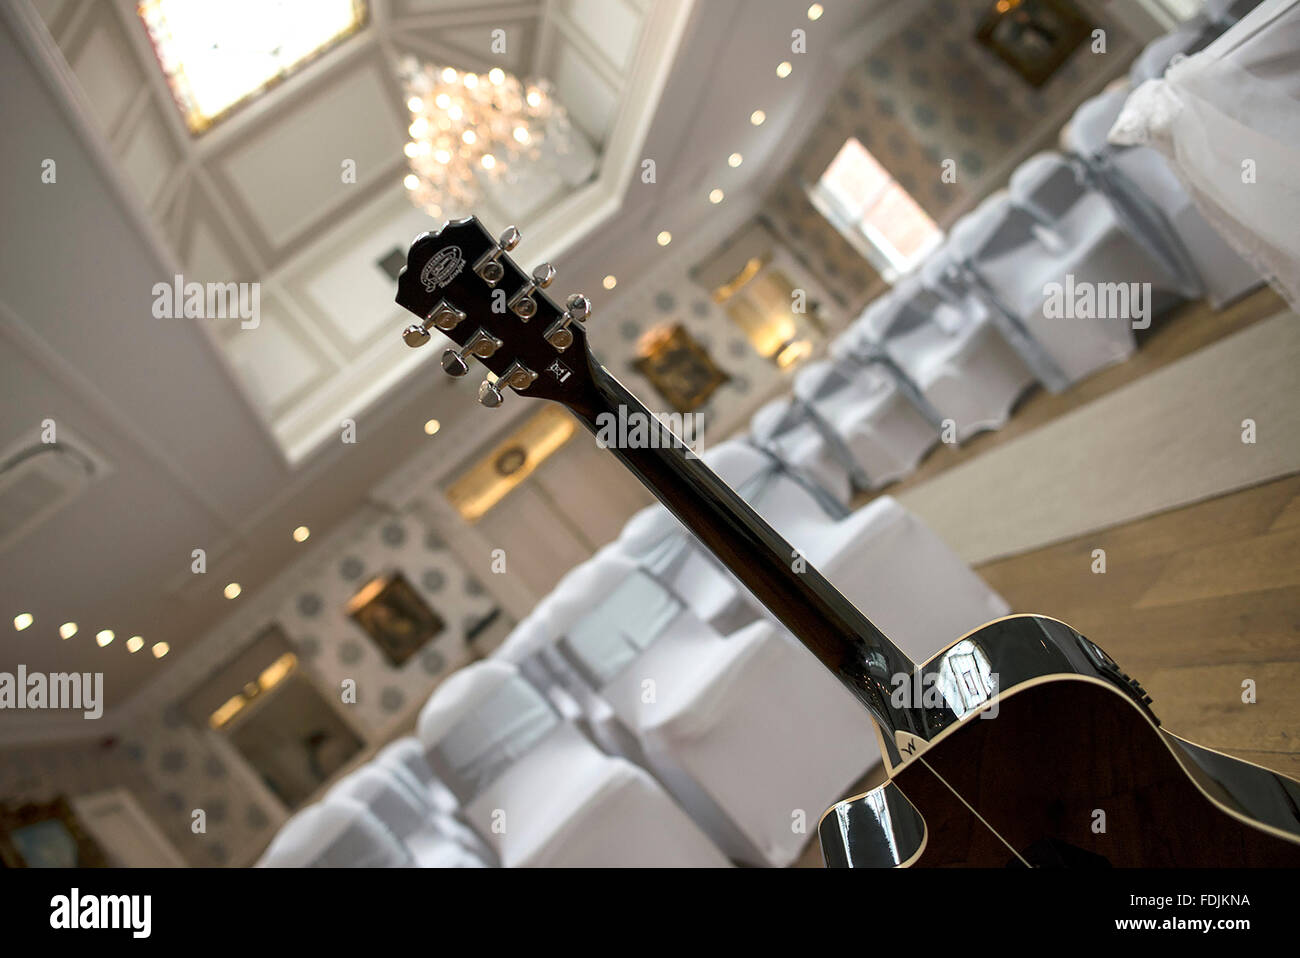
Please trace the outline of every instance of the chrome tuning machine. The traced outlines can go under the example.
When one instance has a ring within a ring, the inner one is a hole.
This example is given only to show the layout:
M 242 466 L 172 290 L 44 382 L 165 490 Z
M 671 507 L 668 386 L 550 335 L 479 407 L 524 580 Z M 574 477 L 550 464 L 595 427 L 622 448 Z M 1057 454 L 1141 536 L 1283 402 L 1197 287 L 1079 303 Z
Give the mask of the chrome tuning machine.
M 449 331 L 466 318 L 464 313 L 443 298 L 428 314 L 422 322 L 409 325 L 403 332 L 403 338 L 407 345 L 414 348 L 424 345 L 430 338 L 429 327 L 435 327 L 445 332 Z
M 462 377 L 469 371 L 468 358 L 472 356 L 484 359 L 493 355 L 501 346 L 502 342 L 480 327 L 459 351 L 448 348 L 441 356 L 441 365 L 445 372 L 454 377 Z
M 510 298 L 507 304 L 512 311 L 522 320 L 526 322 L 537 313 L 537 302 L 533 295 L 537 289 L 544 289 L 550 286 L 556 274 L 555 268 L 548 263 L 542 263 L 533 270 L 531 280 L 523 285 Z
M 589 299 L 581 294 L 576 293 L 569 296 L 566 301 L 564 314 L 549 327 L 544 335 L 545 340 L 561 353 L 573 343 L 574 337 L 569 325 L 574 321 L 584 322 L 590 314 L 591 306 Z
M 499 261 L 502 254 L 513 250 L 519 244 L 521 237 L 520 231 L 515 226 L 509 226 L 501 234 L 495 247 L 482 255 L 475 263 L 473 267 L 475 273 L 491 287 L 495 287 L 504 277 L 504 267 Z
M 481 384 L 478 391 L 478 401 L 483 405 L 490 408 L 496 408 L 502 405 L 505 397 L 500 388 L 507 386 L 519 392 L 526 390 L 537 378 L 537 373 L 515 360 L 499 377 L 486 379 Z

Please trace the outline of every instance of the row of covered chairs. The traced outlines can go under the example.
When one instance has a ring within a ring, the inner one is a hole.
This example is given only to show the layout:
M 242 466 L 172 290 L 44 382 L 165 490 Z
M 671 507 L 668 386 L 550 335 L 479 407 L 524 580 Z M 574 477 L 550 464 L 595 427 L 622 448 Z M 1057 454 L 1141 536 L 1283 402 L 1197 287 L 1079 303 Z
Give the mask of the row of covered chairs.
M 1057 393 L 1136 351 L 1135 331 L 1185 300 L 1205 298 L 1216 310 L 1262 283 L 1261 276 L 1212 228 L 1162 155 L 1147 146 L 1112 146 L 1107 138 L 1132 86 L 1161 73 L 1173 58 L 1202 48 L 1256 4 L 1250 0 L 1217 0 L 1176 30 L 1155 40 L 1136 58 L 1128 78 L 1082 104 L 1061 133 L 1061 150 L 1038 153 L 1017 166 L 1006 188 L 994 193 L 954 224 L 945 240 L 916 269 L 875 300 L 830 344 L 827 357 L 808 364 L 794 376 L 791 393 L 762 405 L 749 423 L 753 443 L 812 479 L 831 499 L 846 505 L 856 493 L 880 488 L 909 474 L 939 440 L 958 444 L 980 431 L 1002 427 L 1020 397 L 1035 383 Z
M 552 866 L 788 864 L 802 851 L 823 809 L 879 759 L 879 745 L 867 712 L 662 506 L 637 512 L 617 540 L 568 573 L 488 658 L 457 671 L 435 691 L 421 713 L 416 736 L 396 742 L 287 824 L 262 858 L 265 865 L 339 864 Z M 704 452 L 705 461 L 903 649 L 918 661 L 1009 608 L 927 527 L 888 496 L 852 513 L 833 508 L 811 483 L 745 440 L 731 440 Z

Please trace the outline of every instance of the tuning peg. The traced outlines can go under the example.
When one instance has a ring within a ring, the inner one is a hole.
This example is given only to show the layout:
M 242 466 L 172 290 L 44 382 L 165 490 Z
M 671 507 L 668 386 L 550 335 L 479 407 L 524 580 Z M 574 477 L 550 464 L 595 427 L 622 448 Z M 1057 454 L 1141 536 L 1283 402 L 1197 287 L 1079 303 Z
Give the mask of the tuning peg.
M 465 319 L 465 314 L 453 306 L 444 299 L 428 312 L 423 322 L 412 324 L 403 331 L 403 338 L 407 345 L 415 349 L 430 340 L 429 327 L 434 326 L 443 331 L 449 331 Z
M 533 296 L 534 292 L 539 288 L 544 289 L 550 285 L 556 274 L 555 268 L 548 263 L 542 263 L 533 270 L 532 278 L 515 292 L 508 301 L 508 305 L 517 316 L 526 321 L 536 314 L 537 304 Z
M 453 349 L 446 349 L 441 358 L 441 365 L 444 371 L 449 375 L 457 378 L 462 377 L 468 373 L 469 367 L 465 359 Z
M 478 391 L 478 401 L 484 406 L 490 408 L 496 408 L 501 406 L 505 398 L 496 383 L 489 379 L 485 379 L 480 385 Z
M 574 293 L 569 296 L 566 301 L 566 311 L 571 315 L 573 319 L 584 323 L 591 311 L 591 302 L 585 295 L 578 293 Z
M 489 286 L 494 287 L 504 278 L 504 266 L 498 261 L 501 255 L 514 249 L 521 240 L 521 232 L 515 226 L 509 226 L 500 235 L 495 247 L 482 255 L 474 264 L 474 270 Z
M 587 297 L 576 293 L 569 296 L 566 301 L 566 310 L 562 317 L 552 324 L 547 330 L 544 337 L 556 350 L 562 352 L 574 342 L 574 335 L 569 327 L 572 321 L 584 322 L 590 313 L 591 305 Z
M 445 372 L 454 377 L 466 376 L 469 368 L 467 360 L 471 355 L 483 359 L 492 356 L 502 345 L 501 341 L 480 327 L 470 338 L 459 352 L 454 349 L 446 349 L 441 358 L 441 365 Z
M 431 337 L 429 333 L 422 324 L 416 323 L 408 326 L 403 332 L 403 337 L 404 341 L 409 347 L 416 348 L 423 345 L 429 341 Z
M 517 361 L 513 361 L 497 381 L 506 385 L 517 391 L 526 390 L 537 378 L 537 373 Z
M 550 263 L 541 263 L 532 272 L 534 286 L 544 289 L 549 287 L 557 273 L 556 269 Z

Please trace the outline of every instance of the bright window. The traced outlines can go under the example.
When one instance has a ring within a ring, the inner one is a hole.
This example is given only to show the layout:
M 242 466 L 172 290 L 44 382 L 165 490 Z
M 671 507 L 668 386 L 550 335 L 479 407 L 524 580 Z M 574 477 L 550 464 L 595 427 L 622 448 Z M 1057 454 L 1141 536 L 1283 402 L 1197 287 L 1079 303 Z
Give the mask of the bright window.
M 931 218 L 856 138 L 849 138 L 811 191 L 814 205 L 844 233 L 890 281 L 907 272 L 942 241 L 943 235 Z
M 234 107 L 275 83 L 317 54 L 365 25 L 366 5 L 360 0 L 140 0 L 137 7 L 173 94 L 191 132 L 199 133 Z

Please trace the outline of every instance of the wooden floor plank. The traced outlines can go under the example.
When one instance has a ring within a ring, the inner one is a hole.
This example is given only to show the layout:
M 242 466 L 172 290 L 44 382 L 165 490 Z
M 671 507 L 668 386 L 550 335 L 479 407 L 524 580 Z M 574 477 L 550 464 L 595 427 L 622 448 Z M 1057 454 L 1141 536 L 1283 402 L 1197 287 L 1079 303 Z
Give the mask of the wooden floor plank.
M 1211 546 L 1182 551 L 1171 559 L 1159 578 L 1137 603 L 1138 608 L 1184 602 L 1196 599 L 1241 594 L 1300 585 L 1300 526 Z

